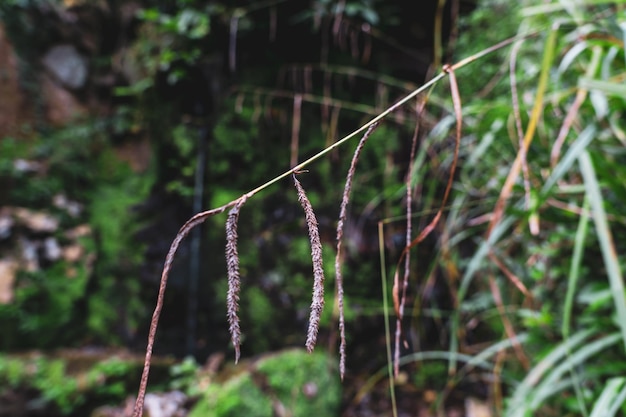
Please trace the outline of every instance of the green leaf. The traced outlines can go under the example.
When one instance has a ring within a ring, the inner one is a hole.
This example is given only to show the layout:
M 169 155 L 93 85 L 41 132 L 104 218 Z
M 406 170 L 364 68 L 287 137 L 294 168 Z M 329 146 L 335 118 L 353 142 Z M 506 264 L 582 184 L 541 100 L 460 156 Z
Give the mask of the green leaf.
M 623 277 L 612 235 L 604 208 L 603 196 L 589 155 L 586 151 L 579 156 L 579 162 L 590 202 L 597 236 L 599 241 L 611 289 L 614 304 L 620 325 L 623 342 L 626 347 L 626 299 L 624 293 Z
M 626 385 L 625 387 L 626 378 L 622 377 L 609 379 L 606 384 L 600 396 L 595 403 L 592 411 L 589 417 L 611 417 L 615 415 L 626 398 Z
M 580 77 L 578 84 L 579 88 L 583 88 L 589 90 L 595 90 L 603 93 L 609 96 L 613 96 L 615 97 L 622 98 L 626 97 L 626 85 L 622 83 L 613 82 L 593 79 L 585 77 Z

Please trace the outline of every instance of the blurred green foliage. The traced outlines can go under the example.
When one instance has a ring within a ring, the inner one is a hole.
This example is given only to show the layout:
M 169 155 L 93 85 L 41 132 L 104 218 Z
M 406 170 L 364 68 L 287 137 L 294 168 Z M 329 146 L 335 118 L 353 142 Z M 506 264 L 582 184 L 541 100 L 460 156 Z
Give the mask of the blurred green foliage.
M 23 357 L 1 354 L 0 359 L 0 381 L 2 388 L 0 394 L 5 394 L 4 390 L 12 390 L 16 392 L 27 392 L 34 390 L 38 393 L 31 401 L 31 405 L 41 410 L 47 410 L 52 415 L 73 415 L 86 404 L 95 404 L 114 401 L 121 401 L 130 389 L 136 384 L 139 368 L 136 362 L 113 357 L 91 364 L 85 364 L 85 369 L 78 369 L 80 361 L 75 358 L 63 358 L 61 354 L 56 358 L 37 354 Z M 68 368 L 71 364 L 72 370 Z
M 46 135 L 35 135 L 27 141 L 8 138 L 0 141 L 3 150 L 0 154 L 0 182 L 5 184 L 2 204 L 36 210 L 49 210 L 59 221 L 59 227 L 50 235 L 63 244 L 72 242 L 64 235 L 68 230 L 88 223 L 88 233 L 77 240 L 84 254 L 77 264 L 61 259 L 31 272 L 19 270 L 14 286 L 15 296 L 12 302 L 0 305 L 0 326 L 4 336 L 0 343 L 1 349 L 48 348 L 73 345 L 97 340 L 111 344 L 121 343 L 124 336 L 118 329 L 125 328 L 127 332 L 133 332 L 138 320 L 142 315 L 143 307 L 138 299 L 139 284 L 135 277 L 142 258 L 142 248 L 134 242 L 133 231 L 138 231 L 142 224 L 131 215 L 131 208 L 146 197 L 152 182 L 151 175 L 134 175 L 128 166 L 117 158 L 105 137 L 106 127 L 102 121 L 89 121 L 53 131 Z M 62 209 L 54 207 L 52 200 L 60 193 L 85 208 L 75 216 Z M 14 162 L 19 159 L 46 166 L 46 174 L 17 170 Z M 7 238 L 17 244 L 16 229 Z
M 510 387 L 503 413 L 508 416 L 580 414 L 611 415 L 617 410 L 595 401 L 605 393 L 605 380 L 620 375 L 619 370 L 606 364 L 618 362 L 624 348 L 613 343 L 624 319 L 620 306 L 625 294 L 617 285 L 617 271 L 626 265 L 623 256 L 624 215 L 610 201 L 622 201 L 624 183 L 615 179 L 625 177 L 624 156 L 623 113 L 626 109 L 625 97 L 615 98 L 624 73 L 623 29 L 617 24 L 626 18 L 624 6 L 618 2 L 585 7 L 568 2 L 551 3 L 486 1 L 482 8 L 464 21 L 469 33 L 459 38 L 459 50 L 470 53 L 495 44 L 494 34 L 502 39 L 500 31 L 489 31 L 470 37 L 471 29 L 481 22 L 499 21 L 498 28 L 537 35 L 479 60 L 480 76 L 473 76 L 477 70 L 475 63 L 457 71 L 464 106 L 463 157 L 454 206 L 449 210 L 447 234 L 460 236 L 453 244 L 442 242 L 445 255 L 437 262 L 458 306 L 451 314 L 451 342 L 447 345 L 454 352 L 472 348 L 463 341 L 476 323 L 477 316 L 498 337 L 511 340 L 514 334 L 524 335 L 523 356 L 518 349 L 502 375 L 524 381 Z M 490 232 L 496 237 L 486 244 L 488 216 L 484 222 L 471 221 L 491 214 L 520 147 L 519 143 L 529 125 L 538 92 L 538 79 L 542 70 L 550 75 L 541 117 L 526 159 L 527 166 L 519 175 L 500 225 Z M 596 191 L 607 200 L 604 205 L 612 239 L 606 237 L 597 208 L 592 209 L 590 221 L 585 219 L 590 209 L 585 201 Z M 555 58 L 547 67 L 541 62 L 550 32 L 556 30 Z M 597 189 L 582 166 L 588 153 L 598 180 Z M 584 334 L 607 344 L 575 343 L 573 338 Z M 522 295 L 520 283 L 533 298 Z M 472 337 L 486 337 L 485 328 Z M 534 233 L 531 226 L 535 220 L 540 228 Z M 448 373 L 457 365 L 451 359 Z M 611 247 L 612 255 L 606 257 L 607 247 Z M 564 401 L 567 395 L 577 400 Z M 613 88 L 602 88 L 605 82 Z
M 326 355 L 318 353 L 309 354 L 302 350 L 291 350 L 277 353 L 259 360 L 250 366 L 250 370 L 242 371 L 222 383 L 211 383 L 200 400 L 191 411 L 190 416 L 205 416 L 224 417 L 244 415 L 253 415 L 258 417 L 273 416 L 277 409 L 295 416 L 334 416 L 339 412 L 341 386 L 337 375 L 332 369 L 331 363 Z
M 419 388 L 446 380 L 453 388 L 460 373 L 457 358 L 467 351 L 503 371 L 482 381 L 507 416 L 542 413 L 602 415 L 601 398 L 616 399 L 626 391 L 620 378 L 624 342 L 621 277 L 626 230 L 622 207 L 626 196 L 624 66 L 625 11 L 623 2 L 587 3 L 484 0 L 478 10 L 460 21 L 455 62 L 518 33 L 537 32 L 531 37 L 456 70 L 464 112 L 460 163 L 451 198 L 438 229 L 414 251 L 407 336 L 413 349 L 446 350 L 449 364 L 424 364 L 410 381 Z M 108 126 L 93 120 L 62 129 L 33 133 L 33 141 L 0 140 L 0 183 L 3 187 L 2 203 L 42 209 L 61 191 L 87 207 L 80 220 L 62 216 L 61 229 L 88 222 L 94 233 L 80 241 L 95 259 L 92 272 L 84 266 L 68 281 L 64 262 L 19 277 L 14 303 L 0 306 L 1 348 L 45 347 L 84 342 L 119 343 L 120 333 L 134 334 L 145 313 L 136 272 L 144 254 L 132 236 L 145 220 L 132 215 L 132 207 L 161 192 L 187 210 L 192 200 L 201 144 L 207 146 L 204 204 L 212 209 L 228 202 L 288 169 L 296 143 L 299 162 L 355 129 L 416 86 L 398 76 L 401 59 L 391 53 L 410 40 L 405 34 L 419 29 L 389 2 L 319 0 L 277 18 L 299 34 L 319 31 L 321 19 L 344 17 L 381 32 L 406 26 L 403 42 L 392 42 L 365 62 L 363 45 L 349 52 L 339 37 L 321 48 L 317 39 L 298 48 L 311 53 L 310 62 L 324 61 L 324 70 L 312 69 L 308 87 L 297 50 L 287 57 L 278 56 L 271 40 L 260 44 L 249 41 L 271 38 L 267 13 L 281 2 L 232 4 L 187 0 L 163 3 L 154 0 L 139 11 L 136 38 L 128 48 L 128 84 L 116 85 L 115 97 L 124 103 Z M 309 309 L 311 280 L 310 250 L 300 206 L 290 181 L 283 181 L 245 204 L 239 226 L 242 277 L 241 312 L 246 356 L 302 342 Z M 369 140 L 357 167 L 345 240 L 346 314 L 349 329 L 358 328 L 371 340 L 370 318 L 380 323 L 387 317 L 381 303 L 378 251 L 386 250 L 391 271 L 404 243 L 404 180 L 415 119 L 412 110 L 381 125 Z M 422 122 L 418 154 L 411 180 L 415 187 L 413 235 L 424 229 L 439 207 L 450 165 L 454 123 L 446 80 L 433 89 Z M 313 164 L 300 177 L 320 221 L 328 289 L 333 287 L 334 232 L 343 182 L 356 139 Z M 223 215 L 206 221 L 202 261 L 208 276 L 197 296 L 204 302 L 198 314 L 206 333 L 226 347 Z M 243 374 L 220 386 L 213 384 L 194 413 L 271 415 L 272 404 L 250 374 Z M 514 184 L 501 224 L 490 231 L 488 225 L 531 119 L 541 72 L 549 76 L 543 109 L 520 179 Z M 291 406 L 291 389 L 300 382 L 305 366 L 324 371 L 327 365 L 315 355 L 263 362 L 258 368 L 283 404 Z M 114 157 L 107 131 L 123 134 L 140 131 L 149 134 L 156 163 L 146 175 L 136 175 Z M 37 21 L 21 15 L 7 27 L 12 36 L 21 35 L 20 50 L 43 42 Z M 13 169 L 16 158 L 34 159 L 48 165 L 47 175 L 33 175 Z M 77 404 L 72 383 L 46 394 L 66 410 Z M 333 333 L 332 290 L 328 291 L 321 336 Z M 173 378 L 183 387 L 196 370 L 192 362 L 183 362 Z M 373 350 L 359 352 L 374 368 L 386 361 L 378 342 Z M 541 64 L 550 31 L 557 30 L 554 61 Z M 16 365 L 3 363 L 9 384 L 22 383 Z M 13 0 L 0 4 L 0 13 L 26 7 L 30 2 Z M 390 220 L 381 249 L 375 227 L 381 219 Z M 46 368 L 54 383 L 63 377 L 62 364 Z M 294 111 L 296 95 L 307 93 L 299 114 Z M 515 340 L 519 334 L 523 350 L 506 351 Z M 590 195 L 602 196 L 603 204 L 587 206 Z M 331 389 L 327 404 L 336 409 L 337 393 Z M 506 387 L 503 400 L 500 381 L 522 381 Z M 355 338 L 350 345 L 357 351 L 365 338 Z M 199 142 L 199 126 L 210 132 Z M 293 131 L 294 121 L 299 120 L 298 138 Z M 331 128 L 331 112 L 339 119 Z M 440 404 L 451 391 L 442 391 Z

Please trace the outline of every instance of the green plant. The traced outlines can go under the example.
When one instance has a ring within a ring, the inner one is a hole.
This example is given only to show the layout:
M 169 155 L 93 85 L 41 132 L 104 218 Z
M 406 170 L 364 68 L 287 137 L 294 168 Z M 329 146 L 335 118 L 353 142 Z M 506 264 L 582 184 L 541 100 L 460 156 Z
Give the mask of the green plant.
M 580 7 L 564 2 L 515 7 L 510 14 L 511 21 L 519 22 L 520 35 L 498 44 L 488 38 L 484 50 L 445 68 L 442 72 L 357 129 L 300 163 L 296 133 L 292 142 L 291 168 L 248 192 L 222 191 L 216 194 L 216 208 L 198 213 L 182 226 L 167 255 L 147 349 L 145 369 L 134 415 L 141 414 L 156 326 L 171 265 L 180 242 L 193 229 L 208 218 L 229 211 L 226 221 L 227 307 L 232 341 L 239 359 L 240 330 L 237 312 L 240 293 L 239 216 L 257 193 L 291 176 L 303 178 L 303 170 L 361 134 L 346 179 L 336 235 L 335 283 L 340 337 L 340 374 L 344 372 L 346 322 L 343 311 L 342 242 L 356 166 L 381 130 L 374 131 L 384 119 L 428 90 L 440 116 L 425 135 L 419 149 L 417 127 L 408 163 L 405 189 L 391 186 L 375 197 L 356 196 L 366 201 L 406 196 L 406 218 L 381 220 L 381 275 L 386 285 L 384 226 L 402 220 L 408 230 L 398 257 L 405 262 L 396 266 L 391 296 L 398 319 L 395 363 L 398 368 L 418 358 L 399 354 L 410 274 L 409 253 L 435 229 L 440 233 L 427 266 L 417 270 L 424 283 L 418 289 L 413 319 L 416 328 L 427 309 L 446 330 L 443 344 L 449 350 L 434 356 L 446 360 L 449 383 L 439 399 L 441 405 L 461 378 L 479 365 L 491 371 L 494 405 L 506 414 L 524 415 L 549 409 L 577 411 L 584 415 L 618 411 L 615 399 L 621 397 L 621 380 L 599 355 L 616 358 L 616 344 L 626 342 L 623 329 L 626 322 L 620 262 L 615 258 L 624 222 L 617 208 L 625 190 L 615 178 L 623 176 L 623 130 L 619 117 L 624 109 L 622 90 L 624 63 L 619 21 L 624 15 L 623 5 L 617 2 Z M 451 306 L 426 309 L 420 304 L 437 280 L 446 283 Z M 476 322 L 487 327 L 488 349 L 474 356 L 463 353 L 477 348 L 470 344 Z M 293 102 L 293 131 L 298 133 L 302 101 L 324 103 L 315 94 L 289 94 Z M 595 311 L 576 301 L 577 283 L 601 284 L 592 294 Z M 508 5 L 504 2 L 490 2 L 480 19 L 493 18 Z M 484 77 L 470 76 L 473 61 L 479 61 L 490 80 L 483 89 Z M 451 99 L 438 97 L 434 85 L 446 82 L 450 81 Z M 243 161 L 255 163 L 254 148 L 241 141 Z M 615 319 L 604 320 L 596 316 L 603 299 Z M 411 212 L 415 187 L 422 193 L 420 212 Z M 588 209 L 593 217 L 595 238 L 586 239 Z M 554 394 L 565 391 L 574 393 L 576 401 L 560 402 Z M 324 299 L 316 290 L 311 311 L 315 312 Z M 427 118 L 425 98 L 418 105 L 418 115 Z M 508 349 L 513 353 L 506 372 L 501 370 Z M 255 129 L 248 125 L 233 131 L 233 136 Z M 510 385 L 511 398 L 503 398 L 502 385 Z M 240 379 L 237 387 L 250 391 L 249 381 Z M 267 302 L 261 295 L 253 300 L 265 310 Z M 509 57 L 502 55 L 503 47 L 513 44 Z M 293 252 L 303 253 L 301 241 L 296 241 Z M 317 223 L 307 218 L 308 230 L 316 230 Z M 314 269 L 323 270 L 319 259 L 312 258 Z M 251 94 L 279 95 L 252 88 Z M 417 237 L 412 236 L 413 221 L 420 226 Z M 242 106 L 245 111 L 255 114 L 253 107 Z M 315 252 L 315 241 L 310 238 L 311 252 Z M 605 380 L 614 381 L 606 388 L 601 388 Z M 224 408 L 233 405 L 223 397 Z M 457 160 L 464 162 L 456 173 Z M 559 360 L 563 364 L 547 370 Z M 518 11 L 524 20 L 516 20 Z
M 0 324 L 3 334 L 0 347 L 5 350 L 25 348 L 52 348 L 77 344 L 85 340 L 99 339 L 115 343 L 121 318 L 127 328 L 133 328 L 139 316 L 140 304 L 136 296 L 140 291 L 137 281 L 129 278 L 136 274 L 142 248 L 136 244 L 131 232 L 141 226 L 129 214 L 132 207 L 146 196 L 153 181 L 150 173 L 143 176 L 132 174 L 129 167 L 118 159 L 105 137 L 107 120 L 84 121 L 52 132 L 44 137 L 37 135 L 28 141 L 4 139 L 0 142 L 0 182 L 5 184 L 2 204 L 13 219 L 21 213 L 26 226 L 14 226 L 4 238 L 3 256 L 21 261 L 27 247 L 42 247 L 47 239 L 59 245 L 59 258 L 39 261 L 29 270 L 23 267 L 17 269 L 12 287 L 13 298 L 0 306 Z M 28 221 L 32 221 L 42 215 L 54 225 L 54 230 L 29 231 Z M 31 167 L 26 170 L 17 169 L 19 160 Z M 74 208 L 70 210 L 61 201 L 70 201 Z
M 89 313 L 87 324 L 90 333 L 99 338 L 108 339 L 108 343 L 112 343 L 110 328 L 121 324 L 129 329 L 134 329 L 141 310 L 140 302 L 135 295 L 139 294 L 140 286 L 138 280 L 129 278 L 137 275 L 143 248 L 135 242 L 132 231 L 138 230 L 140 226 L 132 216 L 128 216 L 134 206 L 143 200 L 147 194 L 151 183 L 150 179 L 133 176 L 129 176 L 113 184 L 103 184 L 95 190 L 99 198 L 93 200 L 90 209 L 90 223 L 94 228 L 100 239 L 94 245 L 98 258 L 94 271 L 98 278 L 96 295 L 88 299 Z M 122 322 L 120 324 L 120 312 L 124 312 Z
M 36 354 L 30 356 L 0 355 L 0 379 L 3 389 L 30 391 L 36 391 L 35 401 L 48 405 L 50 410 L 65 415 L 75 414 L 87 404 L 96 404 L 102 402 L 122 400 L 129 386 L 134 383 L 137 374 L 138 366 L 135 362 L 113 357 L 90 364 L 87 356 L 87 364 L 81 363 L 80 358 L 75 358 L 70 355 L 66 358 L 62 354 L 58 357 Z
M 243 415 L 252 415 L 260 417 L 271 416 L 278 412 L 287 413 L 298 416 L 335 415 L 339 407 L 341 387 L 329 364 L 327 356 L 317 353 L 309 354 L 302 350 L 295 349 L 274 354 L 262 359 L 251 365 L 249 371 L 243 371 L 222 383 L 211 383 L 198 403 L 191 412 L 190 416 L 206 416 L 223 417 Z
M 602 167 L 622 158 L 620 130 L 601 122 L 612 117 L 606 112 L 608 100 L 618 113 L 624 108 L 623 100 L 613 101 L 607 89 L 595 88 L 593 79 L 617 83 L 623 70 L 622 49 L 613 41 L 618 32 L 615 18 L 624 14 L 623 6 L 617 4 L 595 7 L 578 7 L 565 3 L 521 6 L 520 12 L 524 19 L 520 26 L 530 30 L 544 30 L 547 16 L 560 25 L 553 26 L 541 47 L 526 42 L 515 45 L 510 55 L 508 80 L 495 72 L 490 88 L 465 117 L 468 136 L 468 160 L 481 163 L 478 171 L 470 164 L 461 170 L 463 193 L 458 195 L 459 210 L 451 210 L 449 225 L 462 233 L 465 224 L 485 214 L 490 216 L 487 227 L 464 232 L 475 240 L 473 256 L 463 261 L 459 289 L 452 292 L 459 308 L 453 311 L 451 353 L 464 351 L 463 337 L 468 317 L 462 306 L 470 306 L 469 294 L 479 291 L 491 291 L 491 307 L 498 309 L 504 337 L 515 341 L 521 331 L 528 331 L 528 339 L 514 350 L 517 361 L 509 366 L 526 379 L 521 385 L 512 384 L 512 395 L 503 408 L 505 415 L 532 415 L 553 410 L 558 416 L 567 411 L 587 415 L 609 411 L 608 403 L 598 400 L 612 396 L 617 384 L 603 394 L 604 381 L 617 375 L 606 366 L 619 351 L 614 345 L 625 340 L 614 330 L 622 328 L 624 292 L 621 286 L 621 266 L 614 256 L 621 246 L 612 235 L 621 235 L 623 227 L 620 214 L 602 203 L 604 197 L 623 194 L 610 178 L 622 175 L 621 168 L 615 167 L 612 176 Z M 603 310 L 615 318 L 606 321 L 598 311 L 584 306 L 590 300 L 584 282 L 602 288 Z M 496 206 L 471 206 L 471 194 L 484 201 L 497 197 Z M 445 252 L 460 252 L 468 240 L 454 239 Z M 457 360 L 451 355 L 448 372 L 456 372 Z M 511 102 L 506 104 L 501 98 L 502 91 L 508 89 Z M 571 393 L 573 401 L 565 401 L 556 393 Z M 501 395 L 498 384 L 493 384 L 494 395 Z M 561 365 L 549 370 L 551 361 L 557 361 Z
M 162 12 L 155 8 L 141 9 L 137 16 L 149 26 L 144 33 L 150 33 L 156 48 L 156 55 L 153 48 L 146 48 L 142 56 L 145 66 L 148 70 L 148 76 L 138 81 L 129 88 L 118 89 L 118 94 L 123 94 L 141 92 L 153 85 L 154 79 L 158 72 L 166 73 L 168 83 L 175 84 L 187 76 L 187 69 L 195 65 L 202 59 L 203 45 L 207 40 L 211 27 L 211 20 L 216 13 L 223 13 L 223 6 L 217 5 L 202 6 L 192 4 L 197 2 L 182 1 L 178 3 L 178 13 L 171 15 Z
M 190 356 L 184 358 L 181 362 L 173 365 L 170 369 L 171 380 L 170 385 L 170 389 L 175 390 L 180 390 L 191 396 L 196 396 L 202 393 L 198 383 L 198 372 L 200 368 L 196 361 Z

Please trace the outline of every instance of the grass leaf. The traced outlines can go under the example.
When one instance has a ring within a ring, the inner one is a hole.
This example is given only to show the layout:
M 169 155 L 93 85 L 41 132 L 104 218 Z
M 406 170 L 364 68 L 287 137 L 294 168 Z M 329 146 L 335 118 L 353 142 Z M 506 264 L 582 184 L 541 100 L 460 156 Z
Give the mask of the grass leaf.
M 589 417 L 611 417 L 615 415 L 623 403 L 626 398 L 626 378 L 622 377 L 609 379 L 606 384 L 600 396 L 595 403 L 591 413 Z
M 612 235 L 609 226 L 604 206 L 604 202 L 600 188 L 591 159 L 587 151 L 579 155 L 579 162 L 585 185 L 591 206 L 591 211 L 593 216 L 596 232 L 602 253 L 609 281 L 614 304 L 617 315 L 617 320 L 620 326 L 623 342 L 626 348 L 626 300 L 624 290 L 623 278 Z

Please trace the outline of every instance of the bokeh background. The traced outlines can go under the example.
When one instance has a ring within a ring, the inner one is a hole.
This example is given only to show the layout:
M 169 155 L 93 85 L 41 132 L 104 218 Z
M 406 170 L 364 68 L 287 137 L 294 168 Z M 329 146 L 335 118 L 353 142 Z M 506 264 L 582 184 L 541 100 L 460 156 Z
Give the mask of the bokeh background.
M 213 415 L 218 416 L 380 416 L 617 415 L 624 412 L 626 321 L 623 281 L 626 115 L 625 64 L 626 6 L 621 0 L 607 2 L 470 0 L 431 1 L 323 0 L 218 1 L 196 0 L 4 0 L 0 5 L 0 416 L 127 416 L 132 408 L 165 255 L 179 228 L 195 213 L 226 204 L 344 138 L 441 72 L 441 65 L 475 57 L 455 71 L 463 106 L 461 150 L 457 161 L 453 156 L 456 121 L 447 77 L 388 116 L 369 139 L 358 162 L 343 240 L 348 373 L 340 383 L 337 368 L 338 335 L 334 264 L 337 220 L 346 175 L 358 136 L 307 166 L 299 176 L 318 219 L 324 259 L 326 301 L 315 355 L 304 354 L 313 279 L 309 241 L 302 209 L 290 178 L 277 182 L 246 202 L 241 211 L 238 230 L 241 277 L 242 362 L 235 367 L 226 314 L 225 213 L 208 219 L 183 241 L 171 270 L 156 342 L 146 412 L 151 416 Z M 406 244 L 407 178 L 412 193 L 410 222 L 414 239 L 440 210 L 451 167 L 457 162 L 452 193 L 433 232 L 412 250 L 402 335 L 400 374 L 388 374 L 396 322 L 391 293 L 393 275 Z M 530 33 L 481 57 L 476 54 L 510 37 Z M 501 220 L 496 217 L 497 202 L 506 202 Z M 416 158 L 410 159 L 413 137 L 417 145 Z

